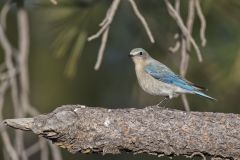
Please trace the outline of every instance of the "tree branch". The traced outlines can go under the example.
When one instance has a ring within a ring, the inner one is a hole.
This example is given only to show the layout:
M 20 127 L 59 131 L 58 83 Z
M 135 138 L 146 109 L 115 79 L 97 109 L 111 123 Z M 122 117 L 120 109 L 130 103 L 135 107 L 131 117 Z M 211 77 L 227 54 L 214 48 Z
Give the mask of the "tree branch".
M 122 0 L 113 0 L 111 5 L 107 11 L 105 17 L 99 25 L 101 27 L 98 32 L 93 35 L 89 37 L 88 36 L 88 41 L 91 41 L 102 36 L 101 43 L 98 53 L 97 61 L 94 67 L 95 70 L 99 70 L 100 67 L 102 62 L 103 57 L 105 50 L 108 37 L 108 33 L 113 20 L 121 1 Z M 136 16 L 140 21 L 145 29 L 146 32 L 151 42 L 151 43 L 155 43 L 155 41 L 151 31 L 148 25 L 148 24 L 143 16 L 140 12 L 134 0 L 128 0 L 131 5 L 134 12 Z
M 181 16 L 180 16 L 169 1 L 170 0 L 165 0 L 165 3 L 167 7 L 168 11 L 170 15 L 175 20 L 183 34 L 187 39 L 189 39 L 195 50 L 198 58 L 199 62 L 202 62 L 202 55 L 199 48 L 197 44 L 190 33 L 189 32 L 185 25 L 184 24 L 184 23 Z
M 102 108 L 88 107 L 81 105 L 67 105 L 58 108 L 49 114 L 37 116 L 33 118 L 7 119 L 3 123 L 14 128 L 25 130 L 29 130 L 52 141 L 57 145 L 73 153 L 78 152 L 86 153 L 93 152 L 106 154 L 107 153 L 117 154 L 121 151 L 130 151 L 136 153 L 146 153 L 161 156 L 173 156 L 177 155 L 192 156 L 196 155 L 200 156 L 207 155 L 214 158 L 227 159 L 240 159 L 240 116 L 236 114 L 231 114 L 204 112 L 186 112 L 177 110 L 167 109 L 152 106 L 141 109 L 130 108 L 126 109 L 106 109 Z
M 134 0 L 129 0 L 130 3 L 132 7 L 134 12 L 137 17 L 141 22 L 143 26 L 144 27 L 147 34 L 151 42 L 151 43 L 155 43 L 155 41 L 151 31 L 148 25 L 148 24 L 145 19 L 142 15 L 137 7 L 137 6 Z

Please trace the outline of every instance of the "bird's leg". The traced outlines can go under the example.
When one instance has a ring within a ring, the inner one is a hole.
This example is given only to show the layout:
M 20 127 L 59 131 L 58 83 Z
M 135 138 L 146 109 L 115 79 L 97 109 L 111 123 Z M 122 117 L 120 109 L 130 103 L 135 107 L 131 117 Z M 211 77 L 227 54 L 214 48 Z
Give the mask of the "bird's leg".
M 166 96 L 167 97 L 163 97 L 165 98 L 156 105 L 159 107 L 165 107 L 168 103 L 170 99 L 170 98 Z

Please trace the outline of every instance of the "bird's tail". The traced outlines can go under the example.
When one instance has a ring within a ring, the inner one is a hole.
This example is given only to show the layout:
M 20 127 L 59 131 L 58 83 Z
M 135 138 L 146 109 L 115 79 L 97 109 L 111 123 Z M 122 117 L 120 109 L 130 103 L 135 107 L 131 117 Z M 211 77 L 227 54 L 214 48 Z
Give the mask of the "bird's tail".
M 197 95 L 204 97 L 210 100 L 216 101 L 218 100 L 214 98 L 209 96 L 204 93 L 200 91 L 195 91 L 194 93 Z

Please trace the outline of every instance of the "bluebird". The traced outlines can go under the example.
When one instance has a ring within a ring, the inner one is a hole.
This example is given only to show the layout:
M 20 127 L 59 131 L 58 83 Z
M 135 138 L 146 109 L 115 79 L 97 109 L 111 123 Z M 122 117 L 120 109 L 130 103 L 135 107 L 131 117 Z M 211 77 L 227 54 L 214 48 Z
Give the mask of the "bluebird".
M 158 61 L 152 58 L 148 53 L 148 52 L 141 48 L 136 48 L 131 51 L 129 55 L 132 59 L 135 65 L 135 70 L 139 84 L 144 91 L 152 95 L 163 96 L 165 97 L 163 101 L 165 100 L 174 98 L 181 94 L 193 94 L 201 96 L 206 98 L 210 100 L 216 100 L 216 99 L 209 96 L 201 91 L 206 90 L 202 87 L 198 86 L 176 74 L 170 69 L 165 65 Z

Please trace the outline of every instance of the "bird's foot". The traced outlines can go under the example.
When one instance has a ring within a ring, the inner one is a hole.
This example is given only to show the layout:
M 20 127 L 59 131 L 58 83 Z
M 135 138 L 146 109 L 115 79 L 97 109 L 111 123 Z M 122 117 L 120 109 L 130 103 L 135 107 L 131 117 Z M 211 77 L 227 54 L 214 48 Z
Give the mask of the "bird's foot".
M 166 97 L 156 105 L 158 108 L 163 108 L 163 110 L 168 103 L 169 103 L 170 99 L 167 97 Z

